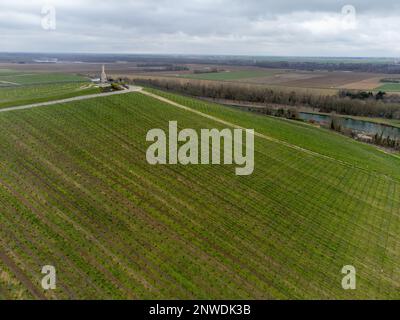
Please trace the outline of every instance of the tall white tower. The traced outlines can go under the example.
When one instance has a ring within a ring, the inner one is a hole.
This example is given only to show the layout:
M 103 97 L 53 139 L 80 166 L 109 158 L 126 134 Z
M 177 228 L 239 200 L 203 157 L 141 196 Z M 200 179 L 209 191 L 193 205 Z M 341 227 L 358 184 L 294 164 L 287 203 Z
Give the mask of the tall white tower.
M 105 72 L 105 67 L 106 66 L 102 65 L 102 71 L 100 79 L 101 83 L 106 83 L 107 81 L 107 76 Z

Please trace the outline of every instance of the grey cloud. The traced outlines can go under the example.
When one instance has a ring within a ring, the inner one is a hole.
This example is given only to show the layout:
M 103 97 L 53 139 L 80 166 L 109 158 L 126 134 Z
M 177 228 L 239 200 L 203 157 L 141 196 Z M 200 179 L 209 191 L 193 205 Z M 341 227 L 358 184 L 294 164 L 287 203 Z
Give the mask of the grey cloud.
M 213 0 L 171 1 L 161 0 L 102 1 L 88 0 L 53 0 L 57 11 L 57 31 L 46 31 L 40 28 L 40 10 L 45 1 L 35 0 L 29 1 L 15 0 L 0 4 L 0 50 L 5 51 L 128 52 L 136 53 L 194 53 L 280 55 L 400 55 L 400 48 L 394 43 L 399 43 L 400 37 L 397 33 L 400 26 L 400 6 L 397 1 L 384 0 L 380 1 L 360 0 L 346 1 L 324 0 L 292 0 L 266 1 Z M 348 26 L 342 19 L 341 8 L 347 4 L 353 5 L 357 12 L 357 24 Z

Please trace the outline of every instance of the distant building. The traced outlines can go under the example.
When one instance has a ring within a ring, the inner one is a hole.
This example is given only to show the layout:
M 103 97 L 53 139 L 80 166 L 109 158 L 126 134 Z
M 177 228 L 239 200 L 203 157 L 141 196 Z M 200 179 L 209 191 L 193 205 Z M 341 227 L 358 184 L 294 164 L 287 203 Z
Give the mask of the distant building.
M 105 83 L 107 83 L 107 76 L 105 72 L 105 67 L 106 66 L 102 65 L 102 71 L 100 79 L 100 82 L 104 84 Z
M 102 65 L 102 71 L 100 75 L 100 78 L 91 78 L 91 81 L 94 83 L 98 84 L 102 86 L 109 85 L 108 78 L 107 80 L 107 75 L 105 71 L 105 67 L 106 66 Z

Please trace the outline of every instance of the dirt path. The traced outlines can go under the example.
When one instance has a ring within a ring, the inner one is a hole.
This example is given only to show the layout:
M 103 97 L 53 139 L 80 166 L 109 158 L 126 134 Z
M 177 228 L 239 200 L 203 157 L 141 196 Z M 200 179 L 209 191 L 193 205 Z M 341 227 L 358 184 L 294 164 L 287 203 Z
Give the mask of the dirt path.
M 129 89 L 118 91 L 103 93 L 80 96 L 64 99 L 45 102 L 26 105 L 21 106 L 9 107 L 1 109 L 0 108 L 0 112 L 5 112 L 19 110 L 28 109 L 37 107 L 46 106 L 57 104 L 70 102 L 91 99 L 101 97 L 116 95 L 123 94 L 140 91 L 142 88 L 134 86 L 130 86 Z
M 6 255 L 6 253 L 1 250 L 0 251 L 0 260 L 11 270 L 13 274 L 23 285 L 32 295 L 34 297 L 37 299 L 46 300 L 46 298 L 44 294 L 38 289 L 24 273 L 14 262 L 13 260 Z

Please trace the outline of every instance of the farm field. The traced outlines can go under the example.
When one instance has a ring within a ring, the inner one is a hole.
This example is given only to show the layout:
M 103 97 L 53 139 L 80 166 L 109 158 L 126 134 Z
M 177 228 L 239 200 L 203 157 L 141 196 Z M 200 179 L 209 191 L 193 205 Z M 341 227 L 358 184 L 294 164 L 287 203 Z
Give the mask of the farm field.
M 0 83 L 7 84 L 21 85 L 44 84 L 48 84 L 70 82 L 85 82 L 89 80 L 78 75 L 70 74 L 34 73 L 10 72 L 6 70 L 4 73 L 0 72 Z
M 242 79 L 255 78 L 271 76 L 273 74 L 271 73 L 259 70 L 245 70 L 243 71 L 228 71 L 213 73 L 191 74 L 187 74 L 182 76 L 186 78 L 187 78 L 203 80 L 234 80 Z
M 365 82 L 371 79 L 375 79 L 378 76 L 375 74 L 364 73 L 348 72 L 310 72 L 308 78 L 283 82 L 280 84 L 287 86 L 294 86 L 314 88 L 347 88 L 351 86 L 356 89 L 363 89 L 362 87 L 357 85 L 361 82 Z
M 0 69 L 0 108 L 23 105 L 28 104 L 68 98 L 76 96 L 97 93 L 101 90 L 95 87 L 89 82 L 87 78 L 75 74 L 53 73 L 31 73 L 8 69 Z
M 377 88 L 377 90 L 381 90 L 387 92 L 400 92 L 400 83 L 387 83 L 383 85 L 382 85 Z
M 235 120 L 235 123 L 247 128 L 253 128 L 257 131 L 279 140 L 290 143 L 335 159 L 366 169 L 378 172 L 396 178 L 400 178 L 400 171 L 397 166 L 398 164 L 397 159 L 391 156 L 381 158 L 381 152 L 374 146 L 363 144 L 328 130 L 323 130 L 301 122 L 295 122 L 273 117 L 268 117 L 234 109 L 217 104 L 178 95 L 154 89 L 147 88 L 146 91 L 152 92 L 176 102 L 214 116 L 222 118 L 228 121 Z M 260 124 L 259 128 L 256 124 Z
M 313 90 L 318 94 L 324 94 L 329 91 L 336 92 L 340 89 L 363 90 L 375 90 L 383 84 L 379 81 L 389 76 L 386 74 L 361 72 L 325 71 L 319 70 L 307 71 L 240 66 L 189 64 L 184 64 L 190 70 L 182 71 L 138 72 L 136 63 L 108 63 L 107 68 L 108 73 L 114 78 L 123 77 L 133 78 L 138 77 L 172 77 L 182 79 L 217 81 L 230 81 L 272 87 L 279 87 L 291 90 Z M 28 65 L 0 64 L 0 86 L 10 86 L 9 82 L 24 83 L 46 83 L 80 81 L 87 81 L 87 78 L 75 74 L 84 74 L 97 75 L 101 68 L 101 64 L 94 64 L 84 63 L 80 64 Z M 217 68 L 227 70 L 223 72 L 215 73 L 193 74 L 194 70 L 207 70 L 205 69 Z
M 228 72 L 197 74 L 183 74 L 174 76 L 185 78 L 202 80 L 231 81 L 270 86 L 278 86 L 292 88 L 300 88 L 334 90 L 342 89 L 365 90 L 373 90 L 381 85 L 380 80 L 388 76 L 383 74 L 360 72 L 349 72 L 335 71 L 331 72 L 318 70 L 314 71 L 306 71 L 277 69 L 257 68 L 247 69 L 243 66 L 241 69 L 235 68 L 231 70 L 227 67 Z M 165 74 L 159 74 L 159 76 L 165 76 Z M 190 68 L 196 68 L 194 65 Z M 146 75 L 151 76 L 151 74 Z
M 4 151 L 0 155 L 0 201 L 3 209 L 0 220 L 0 289 L 0 297 L 97 299 L 104 298 L 222 299 L 355 298 L 397 298 L 400 279 L 400 159 L 342 136 L 307 125 L 256 115 L 193 99 L 153 90 L 148 90 L 192 109 L 250 129 L 264 135 L 255 137 L 255 170 L 252 175 L 238 178 L 234 173 L 234 166 L 201 165 L 197 166 L 150 166 L 144 158 L 148 144 L 145 138 L 148 130 L 155 128 L 167 129 L 169 120 L 177 120 L 180 128 L 226 128 L 224 124 L 139 93 L 134 93 L 0 114 L 0 142 Z M 57 290 L 40 291 L 40 267 L 48 264 L 56 266 L 58 275 Z M 344 291 L 341 287 L 341 268 L 349 263 L 357 268 L 357 290 Z
M 242 80 L 245 82 L 251 84 L 255 84 L 276 85 L 283 85 L 287 83 L 306 81 L 320 76 L 319 74 L 315 74 L 310 72 L 304 72 L 284 71 L 276 72 L 273 76 L 269 77 L 264 77 Z
M 342 85 L 338 88 L 344 89 L 355 90 L 362 90 L 367 91 L 365 90 L 374 91 L 379 88 L 378 87 L 382 85 L 381 80 L 385 77 L 381 76 L 376 76 L 355 82 L 351 83 L 348 83 L 344 85 Z
M 370 58 L 363 57 L 355 58 L 333 57 L 327 58 L 329 57 L 290 57 L 284 56 L 286 57 L 263 57 L 258 61 L 279 61 L 286 60 L 292 62 L 307 62 L 330 63 L 367 63 L 382 64 L 393 63 L 394 58 L 376 58 L 378 57 Z
M 8 69 L 4 68 L 0 68 L 0 77 L 6 76 L 10 76 L 15 75 L 19 73 L 21 73 L 16 70 Z
M 74 82 L 72 83 L 39 84 L 31 85 L 0 88 L 0 108 L 23 105 L 28 104 L 68 98 L 76 96 L 91 94 L 96 93 L 100 93 L 100 89 L 95 87 L 88 83 L 82 82 Z
M 291 88 L 299 88 L 327 90 L 331 89 L 332 90 L 346 89 L 353 90 L 374 90 L 381 85 L 380 80 L 385 77 L 384 75 L 364 73 L 348 72 L 329 72 L 319 71 L 309 72 L 291 71 L 287 70 L 287 71 L 274 74 L 273 76 L 239 80 L 246 83 L 272 85 Z
M 329 91 L 334 92 L 340 89 L 361 90 L 376 90 L 383 84 L 379 81 L 389 76 L 386 74 L 362 72 L 325 71 L 321 70 L 307 71 L 239 66 L 187 64 L 189 71 L 138 72 L 135 63 L 122 64 L 118 63 L 111 63 L 106 66 L 109 74 L 115 78 L 122 77 L 171 77 L 185 79 L 216 81 L 230 81 L 272 87 L 288 88 L 288 90 L 313 90 L 319 94 L 324 94 Z M 16 81 L 16 83 L 50 83 L 66 81 L 87 81 L 87 78 L 76 75 L 75 73 L 96 75 L 101 68 L 101 64 L 78 64 L 30 65 L 0 64 L 0 87 L 9 86 Z M 225 69 L 225 72 L 214 73 L 194 74 L 194 70 L 205 70 L 215 68 Z

